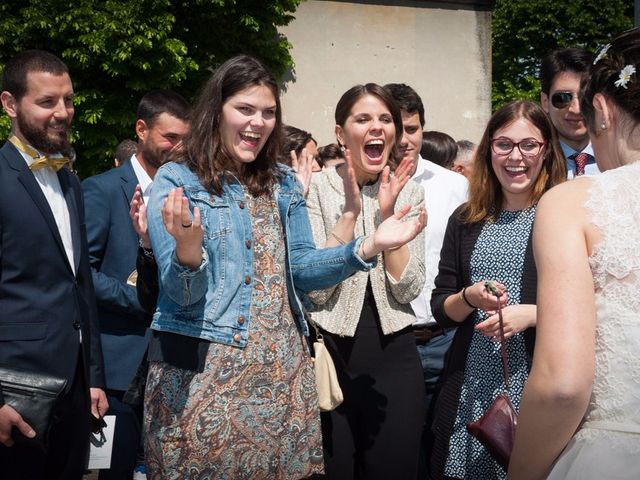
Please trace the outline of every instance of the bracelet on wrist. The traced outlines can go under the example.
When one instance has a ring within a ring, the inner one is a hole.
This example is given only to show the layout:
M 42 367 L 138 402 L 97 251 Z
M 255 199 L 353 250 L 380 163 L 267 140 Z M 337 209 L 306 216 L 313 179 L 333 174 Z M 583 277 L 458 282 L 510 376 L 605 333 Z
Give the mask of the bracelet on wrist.
M 479 308 L 470 303 L 466 296 L 466 288 L 468 287 L 464 287 L 461 292 L 460 295 L 460 297 L 467 306 L 475 310 L 475 309 Z
M 332 232 L 331 235 L 332 236 L 342 245 L 344 245 L 348 242 L 346 242 L 339 237 L 339 236 Z
M 368 236 L 364 238 L 361 244 L 361 251 L 362 253 L 361 258 L 365 260 L 369 259 L 370 257 L 367 255 L 365 247 L 366 246 L 366 242 L 368 241 L 370 237 Z
M 140 238 L 138 244 L 139 242 L 139 247 L 142 249 L 143 255 L 149 258 L 154 258 L 154 254 L 152 249 L 151 248 L 147 249 L 143 244 L 143 242 L 142 238 Z

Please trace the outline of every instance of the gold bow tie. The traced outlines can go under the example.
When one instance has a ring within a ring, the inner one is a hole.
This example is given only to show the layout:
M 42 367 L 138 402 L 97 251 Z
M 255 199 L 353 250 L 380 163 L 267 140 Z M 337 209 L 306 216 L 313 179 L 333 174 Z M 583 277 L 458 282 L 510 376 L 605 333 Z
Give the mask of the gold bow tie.
M 62 168 L 69 163 L 69 159 L 65 157 L 50 158 L 46 156 L 42 156 L 35 159 L 35 161 L 29 165 L 30 171 L 37 171 L 48 166 L 56 172 Z
M 35 161 L 29 165 L 30 171 L 37 171 L 43 168 L 48 167 L 52 168 L 56 173 L 58 171 L 66 165 L 70 163 L 69 159 L 65 157 L 57 157 L 51 158 L 46 156 L 42 156 L 34 149 L 26 145 L 17 138 L 14 134 L 9 140 L 17 149 L 35 159 Z

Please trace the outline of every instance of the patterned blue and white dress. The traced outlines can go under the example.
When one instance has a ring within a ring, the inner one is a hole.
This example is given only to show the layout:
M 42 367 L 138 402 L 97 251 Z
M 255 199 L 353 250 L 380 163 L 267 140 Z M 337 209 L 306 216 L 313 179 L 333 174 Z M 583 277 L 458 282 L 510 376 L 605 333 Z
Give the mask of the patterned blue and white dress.
M 460 401 L 449 446 L 449 452 L 445 472 L 446 476 L 457 478 L 486 480 L 506 478 L 506 473 L 475 438 L 466 431 L 466 424 L 479 418 L 489 407 L 497 395 L 504 391 L 504 384 L 499 343 L 474 330 L 468 353 Z M 520 303 L 525 252 L 535 216 L 535 205 L 524 210 L 512 211 L 502 211 L 496 221 L 485 224 L 479 236 L 471 256 L 470 273 L 472 283 L 492 279 L 506 286 L 510 305 Z M 510 380 L 509 396 L 518 411 L 525 382 L 528 376 L 527 359 L 523 334 L 519 333 L 507 340 Z M 475 325 L 489 317 L 483 310 L 477 309 L 474 318 Z

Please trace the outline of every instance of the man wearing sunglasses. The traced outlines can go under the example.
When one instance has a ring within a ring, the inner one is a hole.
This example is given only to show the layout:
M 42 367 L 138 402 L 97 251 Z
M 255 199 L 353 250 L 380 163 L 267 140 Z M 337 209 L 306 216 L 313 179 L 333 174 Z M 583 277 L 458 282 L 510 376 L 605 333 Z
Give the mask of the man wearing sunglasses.
M 548 114 L 557 132 L 560 143 L 567 162 L 568 179 L 574 178 L 581 175 L 591 175 L 599 173 L 593 153 L 585 123 L 581 114 L 578 95 L 581 81 L 587 73 L 593 58 L 592 54 L 585 50 L 577 48 L 564 48 L 553 51 L 542 61 L 540 74 L 541 86 L 541 105 Z

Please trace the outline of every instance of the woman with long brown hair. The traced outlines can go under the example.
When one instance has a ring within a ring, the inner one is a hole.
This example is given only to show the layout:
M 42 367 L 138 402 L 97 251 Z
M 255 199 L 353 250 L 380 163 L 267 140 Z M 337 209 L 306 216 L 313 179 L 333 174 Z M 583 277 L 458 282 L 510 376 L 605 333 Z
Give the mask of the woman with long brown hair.
M 222 64 L 207 82 L 194 109 L 182 153 L 157 171 L 148 210 L 149 232 L 159 271 L 159 295 L 149 350 L 149 372 L 145 400 L 146 461 L 151 479 L 173 478 L 298 479 L 323 471 L 319 414 L 314 374 L 305 336 L 308 332 L 303 306 L 305 291 L 327 287 L 373 265 L 370 260 L 384 249 L 400 247 L 424 229 L 425 213 L 403 222 L 408 209 L 401 210 L 365 238 L 359 237 L 335 248 L 315 249 L 301 187 L 292 169 L 277 163 L 281 117 L 278 86 L 270 72 L 256 59 L 239 55 Z
M 470 180 L 469 200 L 450 216 L 442 249 L 439 269 L 431 301 L 432 311 L 439 324 L 447 328 L 459 326 L 453 342 L 442 388 L 437 405 L 433 429 L 436 437 L 431 464 L 432 475 L 436 478 L 482 479 L 503 478 L 507 475 L 477 440 L 466 431 L 466 424 L 479 418 L 504 388 L 500 356 L 498 316 L 496 298 L 485 289 L 485 280 L 493 281 L 502 293 L 500 300 L 503 312 L 509 359 L 509 395 L 517 410 L 530 365 L 535 335 L 536 313 L 536 273 L 531 244 L 531 233 L 538 201 L 545 191 L 565 179 L 564 160 L 553 128 L 543 109 L 533 102 L 515 101 L 504 106 L 492 115 L 479 145 L 473 175 Z

